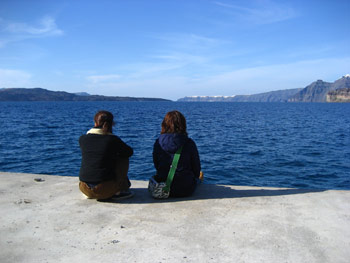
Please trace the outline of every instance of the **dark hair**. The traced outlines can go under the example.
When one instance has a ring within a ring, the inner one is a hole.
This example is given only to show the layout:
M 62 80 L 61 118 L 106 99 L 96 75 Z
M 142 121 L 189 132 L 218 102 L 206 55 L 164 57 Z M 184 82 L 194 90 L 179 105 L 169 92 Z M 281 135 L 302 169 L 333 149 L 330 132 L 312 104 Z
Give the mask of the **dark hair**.
M 112 126 L 114 126 L 113 115 L 111 112 L 105 111 L 102 110 L 97 112 L 94 117 L 95 127 L 96 128 L 100 128 L 102 129 L 104 133 L 112 133 Z
M 174 110 L 176 111 L 171 111 L 166 114 L 162 122 L 162 125 L 161 134 L 168 133 L 180 133 L 187 134 L 186 127 L 186 120 L 182 113 L 179 113 L 181 112 Z

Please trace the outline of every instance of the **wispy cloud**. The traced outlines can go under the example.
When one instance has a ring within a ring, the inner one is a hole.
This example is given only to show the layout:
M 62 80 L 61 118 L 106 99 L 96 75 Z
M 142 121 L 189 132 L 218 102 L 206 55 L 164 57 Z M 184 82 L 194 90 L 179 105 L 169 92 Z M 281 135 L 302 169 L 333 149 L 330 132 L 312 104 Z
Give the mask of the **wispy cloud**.
M 121 65 L 114 69 L 120 74 L 116 75 L 102 74 L 98 75 L 90 74 L 85 78 L 95 87 L 99 87 L 103 88 L 112 87 L 119 87 L 126 83 L 137 83 L 136 86 L 145 86 L 145 83 L 161 83 L 153 80 L 158 80 L 161 75 L 163 78 L 180 80 L 178 79 L 191 79 L 200 77 L 202 75 L 206 75 L 209 70 L 212 73 L 213 68 L 217 72 L 215 60 L 224 55 L 220 53 L 221 47 L 229 42 L 216 38 L 212 38 L 197 34 L 183 33 L 167 33 L 160 35 L 151 35 L 149 36 L 157 41 L 160 48 L 151 51 L 142 58 L 140 58 L 140 62 Z
M 151 73 L 149 72 L 158 73 L 156 72 L 163 73 L 167 71 L 178 70 L 182 70 L 185 72 L 191 72 L 207 66 L 208 64 L 212 64 L 214 60 L 221 56 L 222 47 L 228 44 L 231 44 L 231 42 L 219 38 L 209 37 L 202 35 L 190 33 L 167 33 L 162 35 L 150 36 L 159 42 L 158 43 L 161 48 L 158 48 L 146 56 L 146 59 L 151 59 L 153 63 L 140 63 L 138 68 L 143 70 L 138 70 L 135 68 L 138 73 Z
M 63 31 L 57 28 L 55 21 L 52 17 L 46 16 L 39 21 L 39 25 L 37 27 L 24 23 L 10 23 L 5 27 L 5 31 L 7 31 L 13 33 L 23 33 L 33 35 L 62 35 Z
M 259 67 L 243 68 L 238 70 L 225 72 L 210 76 L 205 79 L 201 79 L 196 85 L 201 88 L 204 94 L 215 95 L 215 91 L 225 95 L 230 95 L 251 94 L 269 91 L 304 87 L 317 79 L 322 79 L 326 81 L 333 81 L 346 74 L 346 69 L 350 68 L 350 60 L 349 56 L 344 58 L 334 59 L 322 59 L 298 61 L 293 63 L 268 65 Z M 344 69 L 342 73 L 339 68 Z
M 284 4 L 266 0 L 267 1 L 251 1 L 244 2 L 249 4 L 253 3 L 253 6 L 243 5 L 235 5 L 230 3 L 222 2 L 213 2 L 218 6 L 222 7 L 224 12 L 228 14 L 241 21 L 244 21 L 256 24 L 269 24 L 286 20 L 293 18 L 298 15 L 297 14 L 296 10 L 286 4 Z
M 1 88 L 4 87 L 8 88 L 13 87 L 22 87 L 28 85 L 32 75 L 24 71 L 19 70 L 5 69 L 0 69 L 0 78 Z
M 174 51 L 171 51 L 167 52 L 156 54 L 150 57 L 163 61 L 163 65 L 162 67 L 166 69 L 174 69 L 183 67 L 189 65 L 198 65 L 206 63 L 210 60 L 209 56 L 205 54 L 200 54 L 196 55 L 187 53 L 183 53 Z
M 3 37 L 0 38 L 0 47 L 3 47 L 10 43 L 15 42 L 22 41 L 27 39 L 48 37 L 53 36 L 60 36 L 64 34 L 63 30 L 59 29 L 56 24 L 55 19 L 49 16 L 45 16 L 35 25 L 19 22 L 14 22 L 6 21 L 3 19 L 0 20 L 0 29 L 3 33 Z
M 177 49 L 186 50 L 200 51 L 210 49 L 226 43 L 228 42 L 225 40 L 203 36 L 197 34 L 185 33 L 168 33 L 162 35 L 154 36 L 154 38 L 163 41 L 167 43 L 169 47 Z
M 109 82 L 114 81 L 120 79 L 121 76 L 117 74 L 110 74 L 108 75 L 92 75 L 87 77 L 87 80 L 95 84 L 103 82 Z
M 91 83 L 104 85 L 108 82 L 117 84 L 125 81 L 132 80 L 157 78 L 159 76 L 173 76 L 179 74 L 191 75 L 191 73 L 208 64 L 212 61 L 211 57 L 217 48 L 223 41 L 213 38 L 211 38 L 194 34 L 176 33 L 166 33 L 168 34 L 156 35 L 151 35 L 149 36 L 157 41 L 160 47 L 155 50 L 152 50 L 142 58 L 140 58 L 138 63 L 131 63 L 117 66 L 116 71 L 120 74 L 116 75 L 102 74 L 98 75 L 90 74 L 86 79 Z
M 136 78 L 129 77 L 121 79 L 120 81 L 110 82 L 99 85 L 95 85 L 91 86 L 89 92 L 94 92 L 97 87 L 102 94 L 132 96 L 145 96 L 160 97 L 174 99 L 192 95 L 236 95 L 255 94 L 270 91 L 305 87 L 315 80 L 320 79 L 331 82 L 348 73 L 346 69 L 350 68 L 350 57 L 338 59 L 324 59 L 300 61 L 287 64 L 278 64 L 255 67 L 249 67 L 236 70 L 226 71 L 196 78 L 192 76 L 185 76 L 182 74 L 167 75 L 161 74 Z M 339 72 L 339 68 L 343 68 L 343 72 Z

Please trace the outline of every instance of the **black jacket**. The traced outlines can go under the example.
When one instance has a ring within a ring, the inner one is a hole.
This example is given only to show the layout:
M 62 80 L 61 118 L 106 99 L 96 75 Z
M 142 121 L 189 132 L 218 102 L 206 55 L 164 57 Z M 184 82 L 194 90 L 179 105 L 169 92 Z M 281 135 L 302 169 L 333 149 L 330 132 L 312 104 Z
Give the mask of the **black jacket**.
M 81 147 L 82 159 L 81 166 L 79 176 L 80 181 L 91 183 L 99 183 L 103 181 L 107 181 L 115 178 L 114 167 L 115 169 L 115 163 L 118 158 L 129 158 L 133 153 L 133 149 L 121 140 L 118 136 L 112 135 L 86 134 L 88 135 L 82 135 L 79 139 L 80 149 Z
M 153 159 L 154 165 L 157 171 L 157 175 L 155 177 L 156 181 L 161 182 L 165 182 L 175 153 L 183 144 L 183 147 L 178 164 L 170 190 L 170 196 L 177 197 L 181 197 L 191 195 L 195 189 L 201 168 L 199 156 L 195 142 L 185 134 L 161 134 L 154 144 L 153 153 Z

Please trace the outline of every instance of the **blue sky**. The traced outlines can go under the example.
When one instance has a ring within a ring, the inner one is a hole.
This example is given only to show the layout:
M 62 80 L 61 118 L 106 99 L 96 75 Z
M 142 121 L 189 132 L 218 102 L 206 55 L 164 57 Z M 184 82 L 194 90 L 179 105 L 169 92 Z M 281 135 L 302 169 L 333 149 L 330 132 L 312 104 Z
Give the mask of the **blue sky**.
M 41 87 L 46 89 L 116 96 L 159 97 L 175 100 L 184 96 L 203 95 L 234 95 L 253 94 L 275 90 L 304 87 L 317 79 L 332 82 L 350 72 L 350 0 L 318 1 L 308 0 L 282 1 L 254 0 L 239 1 L 219 0 L 215 1 L 195 0 L 118 0 L 80 1 L 0 0 L 0 87 Z

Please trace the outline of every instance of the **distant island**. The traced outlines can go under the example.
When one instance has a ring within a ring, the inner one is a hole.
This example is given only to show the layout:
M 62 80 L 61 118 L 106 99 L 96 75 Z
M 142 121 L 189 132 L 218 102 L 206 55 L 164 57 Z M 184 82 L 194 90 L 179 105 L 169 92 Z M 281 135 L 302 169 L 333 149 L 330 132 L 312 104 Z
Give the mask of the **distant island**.
M 177 100 L 184 102 L 350 102 L 350 75 L 348 74 L 332 83 L 321 81 L 323 80 L 318 80 L 303 88 L 291 89 L 274 91 L 251 95 L 220 96 L 197 96 L 185 97 Z
M 77 93 L 70 93 L 62 91 L 52 91 L 41 88 L 4 88 L 0 90 L 0 101 L 170 101 L 170 100 L 158 98 L 147 98 L 129 97 L 109 96 L 95 95 L 91 95 L 85 92 Z
M 178 99 L 179 102 L 350 102 L 350 75 L 348 74 L 332 83 L 318 80 L 303 88 L 290 89 L 273 91 L 250 95 L 220 96 L 190 96 Z M 111 96 L 95 95 L 91 95 L 85 92 L 75 93 L 70 93 L 63 91 L 52 91 L 41 88 L 2 88 L 0 91 L 0 101 L 171 101 L 171 100 L 159 98 L 131 97 Z

